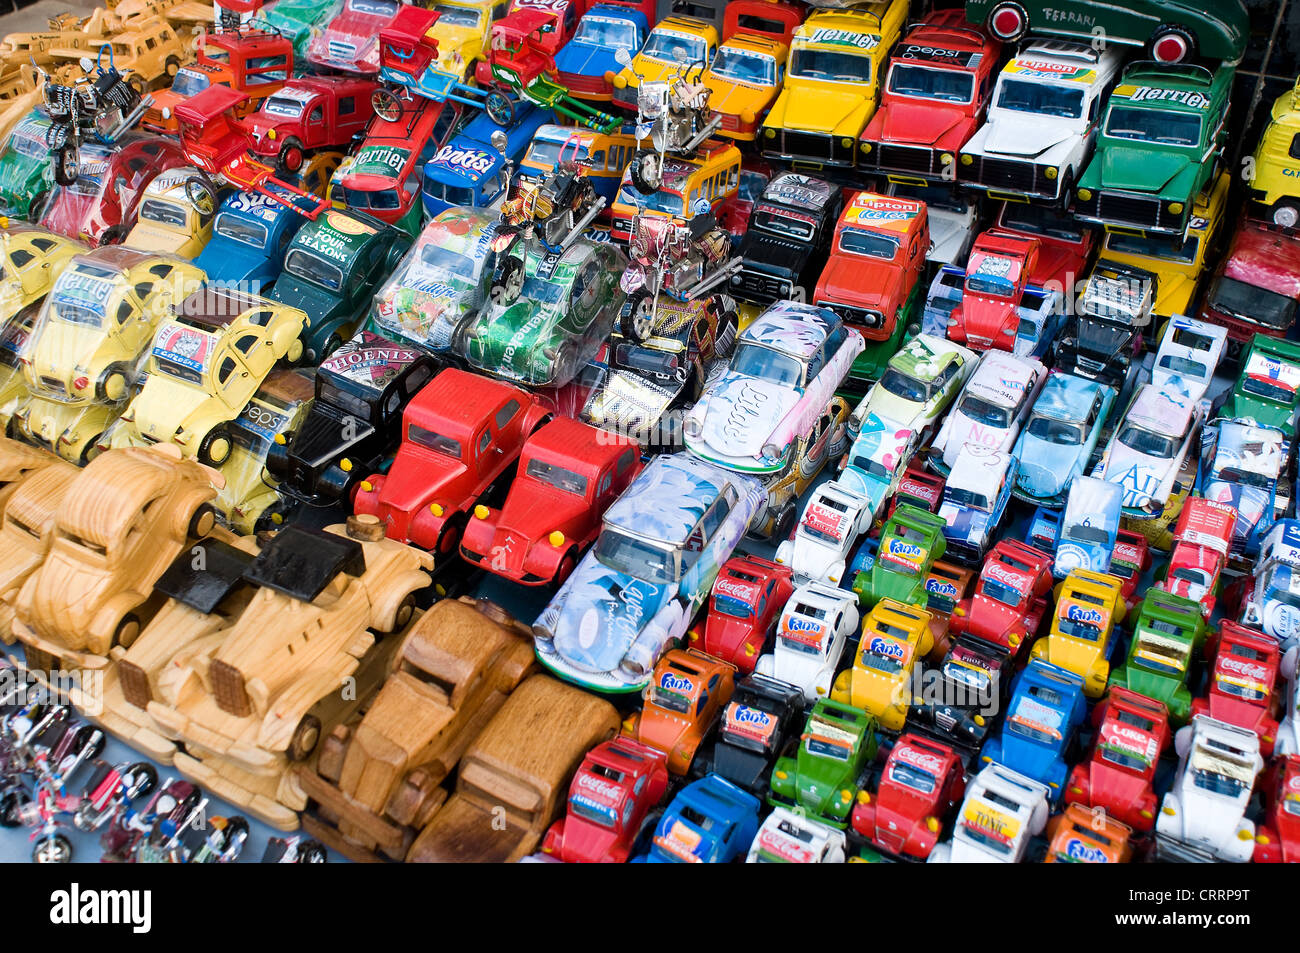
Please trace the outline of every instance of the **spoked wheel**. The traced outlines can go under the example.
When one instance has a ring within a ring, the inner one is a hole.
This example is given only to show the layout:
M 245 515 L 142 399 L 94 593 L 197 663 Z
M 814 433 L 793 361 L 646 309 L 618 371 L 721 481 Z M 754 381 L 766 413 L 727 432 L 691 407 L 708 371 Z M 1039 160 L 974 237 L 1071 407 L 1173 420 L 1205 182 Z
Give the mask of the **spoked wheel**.
M 647 195 L 655 193 L 661 188 L 663 181 L 663 162 L 657 152 L 647 150 L 636 153 L 628 167 L 629 177 L 634 187 L 640 192 Z
M 196 212 L 204 216 L 212 214 L 216 207 L 217 190 L 212 182 L 206 176 L 194 175 L 186 179 L 184 186 L 186 198 Z
M 71 861 L 73 851 L 71 843 L 66 836 L 57 833 L 39 839 L 33 848 L 32 855 L 32 863 L 43 864 L 65 864 Z
M 498 126 L 507 127 L 513 122 L 515 114 L 514 103 L 504 94 L 497 90 L 490 91 L 485 100 L 485 109 L 488 115 Z
M 373 111 L 383 120 L 387 122 L 395 122 L 401 116 L 401 102 L 395 92 L 387 88 L 378 88 L 371 94 L 371 103 Z
M 509 304 L 518 298 L 522 290 L 525 276 L 525 267 L 523 261 L 513 256 L 505 259 L 494 277 L 492 291 L 495 301 L 500 304 Z

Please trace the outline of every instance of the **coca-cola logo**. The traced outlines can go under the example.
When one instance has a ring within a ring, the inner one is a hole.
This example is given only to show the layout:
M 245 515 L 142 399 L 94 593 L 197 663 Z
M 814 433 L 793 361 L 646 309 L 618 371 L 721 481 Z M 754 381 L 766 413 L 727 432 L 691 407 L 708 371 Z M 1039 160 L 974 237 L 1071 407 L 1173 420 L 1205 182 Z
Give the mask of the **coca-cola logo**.
M 1225 670 L 1254 680 L 1261 681 L 1265 678 L 1267 671 L 1264 667 L 1244 662 L 1229 656 L 1221 656 L 1219 662 L 1221 668 Z
M 719 579 L 715 587 L 716 592 L 722 594 L 741 599 L 746 599 L 753 593 L 753 587 L 745 584 L 740 584 L 727 580 Z
M 934 775 L 938 775 L 942 771 L 943 765 L 942 759 L 931 753 L 922 751 L 909 746 L 900 746 L 895 749 L 894 756 L 899 761 Z
M 590 774 L 578 774 L 577 783 L 579 788 L 608 801 L 613 801 L 620 797 L 623 792 L 619 786 Z
M 985 565 L 983 572 L 985 577 L 1006 584 L 1021 592 L 1029 581 L 1025 576 L 1007 571 L 998 563 L 992 562 Z

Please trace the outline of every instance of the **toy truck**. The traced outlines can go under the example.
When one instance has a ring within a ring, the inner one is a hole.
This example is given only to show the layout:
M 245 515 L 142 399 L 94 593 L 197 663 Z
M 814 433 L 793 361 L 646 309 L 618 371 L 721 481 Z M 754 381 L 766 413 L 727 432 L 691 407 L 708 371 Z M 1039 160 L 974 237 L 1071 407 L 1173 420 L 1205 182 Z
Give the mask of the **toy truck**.
M 1294 155 L 1296 138 L 1300 133 L 1300 78 L 1296 86 L 1277 97 L 1272 106 L 1270 120 L 1253 155 L 1254 164 L 1246 170 L 1251 198 L 1262 206 L 1268 218 L 1276 225 L 1293 229 L 1300 225 L 1300 188 L 1295 184 L 1300 175 L 1300 160 Z
M 1261 333 L 1255 333 L 1241 358 L 1241 371 L 1219 413 L 1223 417 L 1255 425 L 1278 428 L 1290 442 L 1295 437 L 1297 421 L 1300 416 L 1300 344 Z
M 1231 354 L 1239 350 L 1256 334 L 1284 339 L 1294 324 L 1300 299 L 1300 235 L 1242 217 L 1226 255 L 1220 261 L 1205 295 L 1199 316 L 1202 320 L 1228 328 Z
M 1134 627 L 1126 662 L 1111 673 L 1111 686 L 1124 687 L 1161 702 L 1169 709 L 1171 724 L 1183 725 L 1190 715 L 1192 701 L 1187 681 L 1191 665 L 1206 639 L 1206 622 L 1198 604 L 1182 597 L 1152 588 L 1143 600 Z
M 364 132 L 373 115 L 370 96 L 377 87 L 373 80 L 335 76 L 304 76 L 289 80 L 283 87 L 265 100 L 244 122 L 252 135 L 254 155 L 274 160 L 284 171 L 299 171 L 311 151 L 347 149 L 356 137 Z
M 842 190 L 827 181 L 798 173 L 786 172 L 775 176 L 765 187 L 755 203 L 738 250 L 742 263 L 741 270 L 730 279 L 729 292 L 739 300 L 762 306 L 803 294 L 805 300 L 810 298 L 826 263 L 836 223 L 843 208 Z

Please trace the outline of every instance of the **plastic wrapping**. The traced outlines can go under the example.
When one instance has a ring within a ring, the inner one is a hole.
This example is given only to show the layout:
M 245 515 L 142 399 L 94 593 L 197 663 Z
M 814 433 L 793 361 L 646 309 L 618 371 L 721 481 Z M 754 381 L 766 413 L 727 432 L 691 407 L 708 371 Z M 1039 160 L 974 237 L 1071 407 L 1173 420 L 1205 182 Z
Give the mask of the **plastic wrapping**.
M 124 241 L 132 247 L 142 250 L 173 254 L 189 259 L 196 258 L 211 237 L 216 204 L 202 205 L 211 196 L 201 196 L 199 205 L 192 201 L 187 190 L 189 180 L 200 176 L 199 171 L 187 165 L 158 174 L 143 190 L 137 220 Z
M 53 165 L 45 138 L 51 122 L 38 109 L 17 123 L 0 155 L 0 209 L 5 215 L 22 218 L 40 214 L 49 191 L 54 185 Z
M 305 58 L 314 64 L 348 72 L 375 74 L 379 71 L 379 34 L 381 29 L 390 23 L 400 8 L 399 0 L 345 0 L 327 21 L 322 31 L 311 38 Z
M 329 23 L 342 8 L 342 0 L 277 0 L 259 11 L 259 18 L 273 27 L 293 43 L 296 61 L 302 62 L 313 39 L 321 33 L 321 25 Z

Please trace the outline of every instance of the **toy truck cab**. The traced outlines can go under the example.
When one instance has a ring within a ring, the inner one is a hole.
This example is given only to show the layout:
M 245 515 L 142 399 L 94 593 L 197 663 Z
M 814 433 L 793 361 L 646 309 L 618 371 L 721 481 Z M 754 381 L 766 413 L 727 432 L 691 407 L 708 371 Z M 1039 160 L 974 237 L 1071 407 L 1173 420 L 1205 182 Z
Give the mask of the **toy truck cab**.
M 286 171 L 298 171 L 309 151 L 327 148 L 347 148 L 354 138 L 363 132 L 373 116 L 371 94 L 376 87 L 374 81 L 348 77 L 322 76 L 305 76 L 292 79 L 265 100 L 244 122 L 252 137 L 251 151 L 258 156 L 273 160 Z
M 1093 716 L 1098 727 L 1088 761 L 1074 766 L 1064 793 L 1064 805 L 1079 804 L 1093 809 L 1102 808 L 1112 817 L 1139 832 L 1151 831 L 1154 824 L 1159 801 L 1153 787 L 1159 758 L 1168 745 L 1171 737 L 1167 711 L 1163 703 L 1118 686 L 1112 686 Z
M 765 0 L 741 0 L 727 5 L 724 14 L 723 41 L 700 81 L 710 90 L 709 107 L 720 114 L 719 134 L 740 141 L 755 141 L 763 118 L 781 90 L 792 35 L 805 17 L 805 8 L 799 3 Z
M 952 626 L 953 630 L 993 643 L 1012 655 L 1018 654 L 1021 646 L 1035 637 L 1047 609 L 1047 599 L 1052 587 L 1051 557 L 1037 549 L 1011 539 L 1002 539 L 996 542 L 985 558 L 974 595 L 954 615 Z
M 759 826 L 758 815 L 761 805 L 758 798 L 716 775 L 709 775 L 684 787 L 672 801 L 655 828 L 649 853 L 641 858 L 650 863 L 727 863 L 740 857 L 754 840 Z
M 809 703 L 830 694 L 833 679 L 851 632 L 856 630 L 859 616 L 856 601 L 851 593 L 819 583 L 813 582 L 800 585 L 788 601 L 778 622 L 773 651 L 760 657 L 756 667 L 756 672 L 800 686 Z
M 784 754 L 803 726 L 804 695 L 801 689 L 784 681 L 752 673 L 737 682 L 730 701 L 722 713 L 717 733 L 711 746 L 707 743 L 692 763 L 692 770 L 704 774 L 711 772 L 756 795 L 765 795 L 769 788 L 771 771 L 778 757 Z
M 306 54 L 307 60 L 316 65 L 348 73 L 375 75 L 379 69 L 379 32 L 393 21 L 401 6 L 398 0 L 345 0 L 343 6 L 311 41 Z
M 607 102 L 612 99 L 614 88 L 611 77 L 622 69 L 614 55 L 616 50 L 622 49 L 633 55 L 643 46 L 650 25 L 646 13 L 627 2 L 593 3 L 580 18 L 572 37 L 555 57 L 557 79 L 574 97 L 593 102 Z
M 835 224 L 842 210 L 843 199 L 841 190 L 828 182 L 797 173 L 781 173 L 769 181 L 756 201 L 738 251 L 743 260 L 742 268 L 730 281 L 729 292 L 739 299 L 758 305 L 767 305 L 803 292 L 805 299 L 810 297 L 825 264 Z
M 877 719 L 883 729 L 901 732 L 910 708 L 913 695 L 908 686 L 914 667 L 933 650 L 932 617 L 929 611 L 884 598 L 871 611 L 863 622 L 857 653 L 852 666 L 837 675 L 830 696 L 836 701 L 863 709 Z
M 493 133 L 499 128 L 486 112 L 471 120 L 462 132 L 457 133 L 431 155 L 420 171 L 422 205 L 427 216 L 434 216 L 451 207 L 498 208 L 508 193 L 511 171 L 531 142 L 534 134 L 548 120 L 549 112 L 526 103 L 516 107 L 514 120 L 504 131 L 507 136 L 505 151 L 499 151 L 492 144 Z
M 1200 315 L 1201 319 L 1227 328 L 1230 340 L 1239 347 L 1252 339 L 1252 334 L 1284 339 L 1294 324 L 1300 301 L 1300 237 L 1278 228 L 1242 217 L 1230 247 L 1220 264 L 1205 295 Z
M 951 839 L 936 846 L 928 858 L 929 863 L 964 863 L 973 862 L 1018 863 L 1024 859 L 1031 838 L 1041 834 L 1045 828 L 1050 810 L 1048 799 L 1049 790 L 1046 786 L 998 764 L 989 764 L 967 783 L 965 798 L 959 812 Z
M 711 23 L 698 17 L 670 14 L 652 26 L 644 44 L 634 54 L 629 65 L 612 72 L 613 102 L 635 112 L 641 83 L 666 83 L 676 76 L 701 75 L 715 57 L 719 40 L 718 30 Z
M 923 605 L 926 601 L 925 585 L 932 566 L 945 553 L 944 520 L 938 515 L 908 504 L 901 504 L 882 526 L 876 554 L 870 565 L 859 570 L 854 577 L 853 589 L 864 607 L 869 608 L 885 597 L 909 605 Z
M 1233 507 L 1207 499 L 1195 498 L 1186 500 L 1174 532 L 1175 544 L 1164 578 L 1156 582 L 1156 587 L 1201 604 L 1203 614 L 1208 618 L 1212 614 L 1217 597 L 1221 572 L 1225 565 L 1232 542 L 1237 515 Z
M 282 495 L 321 504 L 349 499 L 353 486 L 367 474 L 375 471 L 401 438 L 401 408 L 434 377 L 434 364 L 425 353 L 401 346 L 370 332 L 362 332 L 322 362 L 316 372 L 314 402 L 298 431 L 274 442 L 267 459 L 267 470 L 280 481 Z
M 819 699 L 809 714 L 796 753 L 779 759 L 773 771 L 768 802 L 774 805 L 792 805 L 802 809 L 813 819 L 839 829 L 847 827 L 852 807 L 857 794 L 863 787 L 877 750 L 876 719 L 861 709 L 827 699 Z
M 875 0 L 847 9 L 815 10 L 793 33 L 784 87 L 760 129 L 762 155 L 778 161 L 818 169 L 828 166 L 853 168 L 859 156 L 858 140 L 879 103 L 882 71 L 889 54 L 905 27 L 909 5 L 901 0 Z
M 1102 104 L 1117 75 L 1123 56 L 1118 48 L 1099 49 L 1067 41 L 1033 39 L 1001 70 L 985 122 L 962 149 L 958 174 L 961 182 L 997 198 L 1015 201 L 1036 200 L 1056 204 L 1068 201 L 1094 147 Z
M 859 792 L 850 818 L 853 831 L 869 840 L 874 847 L 890 855 L 924 861 L 937 844 L 944 818 L 952 807 L 962 800 L 965 790 L 962 761 L 950 747 L 920 735 L 908 733 L 900 737 L 891 750 L 874 796 L 864 790 Z
M 683 777 L 689 772 L 696 752 L 705 737 L 711 733 L 734 688 L 735 668 L 731 664 L 692 649 L 675 649 L 666 653 L 657 664 L 645 692 L 641 711 L 631 716 L 624 726 L 625 733 L 642 743 L 665 753 L 670 774 Z
M 1290 440 L 1294 440 L 1297 420 L 1300 416 L 1300 344 L 1257 333 L 1253 336 L 1245 353 L 1242 357 L 1240 374 L 1220 412 L 1221 416 L 1248 424 L 1278 428 Z
M 1018 236 L 994 230 L 983 233 L 976 241 L 970 253 L 960 299 L 948 319 L 948 338 L 976 350 L 1011 350 L 1019 326 L 1020 310 L 1030 276 L 1036 267 L 1040 244 L 1037 239 Z
M 774 630 L 780 614 L 795 589 L 789 568 L 753 555 L 733 556 L 723 565 L 711 591 L 707 618 L 702 632 L 692 631 L 690 637 L 692 644 L 707 653 L 730 662 L 742 673 L 752 672 L 769 636 Z
M 1175 725 L 1184 723 L 1189 715 L 1192 701 L 1187 682 L 1192 662 L 1206 639 L 1206 623 L 1198 604 L 1159 589 L 1150 589 L 1143 600 L 1134 626 L 1127 659 L 1111 676 L 1111 685 L 1130 689 L 1165 704 Z
M 956 181 L 957 173 L 956 157 L 985 117 L 1002 45 L 983 31 L 969 27 L 960 11 L 938 11 L 906 33 L 891 55 L 879 107 L 860 137 L 858 167 L 865 173 L 884 173 L 891 182 L 919 184 Z
M 1252 731 L 1224 723 L 1203 714 L 1193 718 L 1190 735 L 1177 738 L 1180 762 L 1171 788 L 1164 798 L 1156 827 L 1156 855 L 1181 862 L 1247 862 L 1254 850 L 1255 824 L 1244 816 L 1258 775 L 1263 766 L 1258 736 Z
M 1050 790 L 1049 799 L 1055 802 L 1062 792 L 1070 769 L 1066 756 L 1076 730 L 1086 717 L 1087 707 L 1081 678 L 1074 673 L 1034 658 L 1016 678 L 1011 700 L 999 735 L 985 742 L 981 755 L 981 761 L 998 763 L 1047 785 Z
M 1260 738 L 1260 752 L 1266 759 L 1272 756 L 1279 726 L 1273 712 L 1282 663 L 1282 654 L 1277 640 L 1225 619 L 1219 631 L 1217 648 L 1206 697 L 1192 700 L 1192 716 L 1207 714 L 1220 721 L 1253 731 Z
M 268 289 L 280 274 L 285 253 L 296 232 L 307 220 L 292 208 L 265 195 L 235 190 L 222 201 L 212 222 L 212 236 L 194 260 L 211 281 L 242 283 L 259 293 Z
M 1104 693 L 1110 669 L 1109 657 L 1115 628 L 1124 620 L 1125 608 L 1121 594 L 1121 582 L 1115 577 L 1086 570 L 1076 570 L 1067 577 L 1058 590 L 1056 610 L 1049 635 L 1032 646 L 1032 655 L 1072 672 L 1083 679 L 1085 692 L 1091 698 L 1098 698 Z
M 1300 175 L 1300 96 L 1300 79 L 1296 86 L 1279 96 L 1272 105 L 1270 119 L 1253 154 L 1254 164 L 1248 171 L 1247 181 L 1253 200 L 1263 206 L 1269 219 L 1275 224 L 1285 228 L 1294 228 L 1300 225 L 1300 190 L 1294 182 Z

